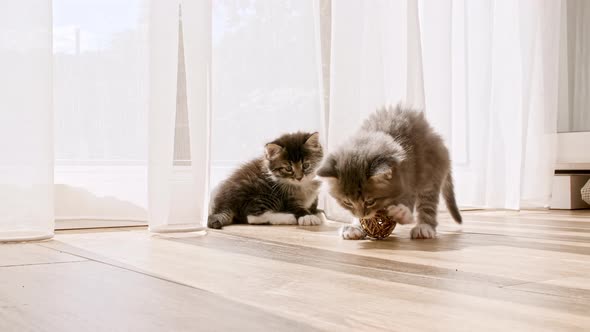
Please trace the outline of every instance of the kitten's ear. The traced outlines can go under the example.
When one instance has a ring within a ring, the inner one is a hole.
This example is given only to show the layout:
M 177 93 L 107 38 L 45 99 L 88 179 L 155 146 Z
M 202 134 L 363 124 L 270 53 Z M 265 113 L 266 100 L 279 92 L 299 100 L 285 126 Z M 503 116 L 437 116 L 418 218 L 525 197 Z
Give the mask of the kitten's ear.
M 331 156 L 329 156 L 318 170 L 316 173 L 318 176 L 326 178 L 337 178 L 338 176 L 336 169 L 336 160 Z
M 311 149 L 321 149 L 321 146 L 319 140 L 319 133 L 317 132 L 315 132 L 308 138 L 304 144 L 307 147 Z
M 284 148 L 279 145 L 272 143 L 268 143 L 265 147 L 265 155 L 267 159 L 272 159 L 276 158 L 282 151 L 283 149 Z
M 391 180 L 393 177 L 393 173 L 397 167 L 397 159 L 393 157 L 381 156 L 373 161 L 370 166 L 368 174 L 370 178 Z

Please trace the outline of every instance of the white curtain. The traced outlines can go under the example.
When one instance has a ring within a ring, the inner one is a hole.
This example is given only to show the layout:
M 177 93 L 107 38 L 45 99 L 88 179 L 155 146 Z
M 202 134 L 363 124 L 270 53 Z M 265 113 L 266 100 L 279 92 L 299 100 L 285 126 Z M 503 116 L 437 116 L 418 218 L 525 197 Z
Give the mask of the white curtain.
M 569 91 L 557 66 L 564 67 L 563 50 L 567 13 L 565 2 L 553 0 L 476 0 L 276 1 L 102 0 L 28 0 L 17 2 L 3 1 L 0 8 L 0 109 L 0 239 L 51 237 L 54 219 L 113 219 L 148 221 L 153 232 L 200 229 L 205 218 L 209 189 L 243 161 L 260 154 L 264 143 L 283 133 L 298 130 L 321 131 L 328 151 L 350 135 L 374 108 L 400 101 L 423 109 L 451 148 L 459 202 L 463 205 L 501 208 L 544 207 L 548 202 L 553 165 L 558 97 L 583 94 Z M 334 219 L 347 218 L 328 199 L 326 207 Z M 585 71 L 582 48 L 578 67 Z M 579 38 L 585 38 L 583 31 L 574 30 Z
M 149 153 L 148 181 L 149 187 L 149 220 L 150 230 L 155 232 L 199 230 L 206 216 L 209 172 L 211 64 L 211 16 L 212 10 L 210 1 L 174 1 L 152 0 L 150 11 L 150 53 Z M 174 165 L 174 154 L 177 112 L 182 109 L 178 105 L 184 105 L 188 116 L 188 141 L 190 153 L 190 163 L 186 166 Z M 178 47 L 179 33 L 183 41 L 181 49 Z M 184 97 L 186 101 L 178 100 L 178 96 Z M 185 94 L 179 94 L 179 89 L 184 90 Z M 182 19 L 179 27 L 179 11 Z
M 380 106 L 401 101 L 425 110 L 427 117 L 445 140 L 451 151 L 455 176 L 457 197 L 460 205 L 494 208 L 546 207 L 550 198 L 551 180 L 555 161 L 556 115 L 558 103 L 558 56 L 561 1 L 445 0 L 411 0 L 383 1 L 332 1 L 332 18 L 330 104 L 328 129 L 328 148 L 333 148 L 359 126 L 363 118 Z M 348 219 L 333 202 L 328 201 L 329 216 L 339 219 Z
M 153 232 L 201 229 L 205 214 L 208 185 L 210 107 L 211 1 L 90 0 L 82 2 L 71 0 L 27 0 L 18 3 L 2 2 L 0 9 L 0 56 L 2 97 L 0 101 L 0 195 L 0 240 L 39 239 L 53 235 L 54 219 L 88 219 L 148 222 Z M 181 4 L 184 19 L 181 25 Z
M 46 0 L 17 1 L 0 1 L 0 241 L 9 241 L 50 238 L 53 234 L 53 163 L 52 54 L 52 41 L 51 37 L 52 19 L 51 2 Z

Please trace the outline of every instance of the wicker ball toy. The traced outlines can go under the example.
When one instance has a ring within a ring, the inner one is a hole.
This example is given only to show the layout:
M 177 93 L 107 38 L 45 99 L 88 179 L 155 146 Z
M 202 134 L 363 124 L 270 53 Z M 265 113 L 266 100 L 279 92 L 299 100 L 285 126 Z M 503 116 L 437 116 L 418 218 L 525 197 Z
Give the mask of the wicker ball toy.
M 360 219 L 360 223 L 363 229 L 369 237 L 376 239 L 383 239 L 388 237 L 393 231 L 396 226 L 396 223 L 393 218 L 383 214 L 378 213 L 372 218 Z

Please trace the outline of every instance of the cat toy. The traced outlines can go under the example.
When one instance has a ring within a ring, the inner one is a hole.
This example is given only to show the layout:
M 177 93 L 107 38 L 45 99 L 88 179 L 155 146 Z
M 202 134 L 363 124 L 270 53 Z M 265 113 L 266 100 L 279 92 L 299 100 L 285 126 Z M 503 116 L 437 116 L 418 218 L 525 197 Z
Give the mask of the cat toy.
M 396 226 L 396 223 L 394 219 L 384 214 L 377 213 L 374 217 L 370 218 L 366 218 L 360 219 L 360 223 L 363 229 L 369 237 L 373 238 L 378 240 L 386 238 L 391 234 Z

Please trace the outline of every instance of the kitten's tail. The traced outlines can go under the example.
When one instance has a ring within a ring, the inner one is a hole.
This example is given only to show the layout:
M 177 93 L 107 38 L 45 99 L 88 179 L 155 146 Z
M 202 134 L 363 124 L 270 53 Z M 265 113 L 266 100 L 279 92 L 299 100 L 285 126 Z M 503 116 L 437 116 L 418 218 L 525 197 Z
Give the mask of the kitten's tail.
M 443 185 L 442 192 L 444 198 L 447 206 L 448 210 L 453 218 L 457 223 L 462 223 L 462 218 L 456 203 L 454 191 L 454 186 L 452 176 L 450 171 L 447 175 Z

